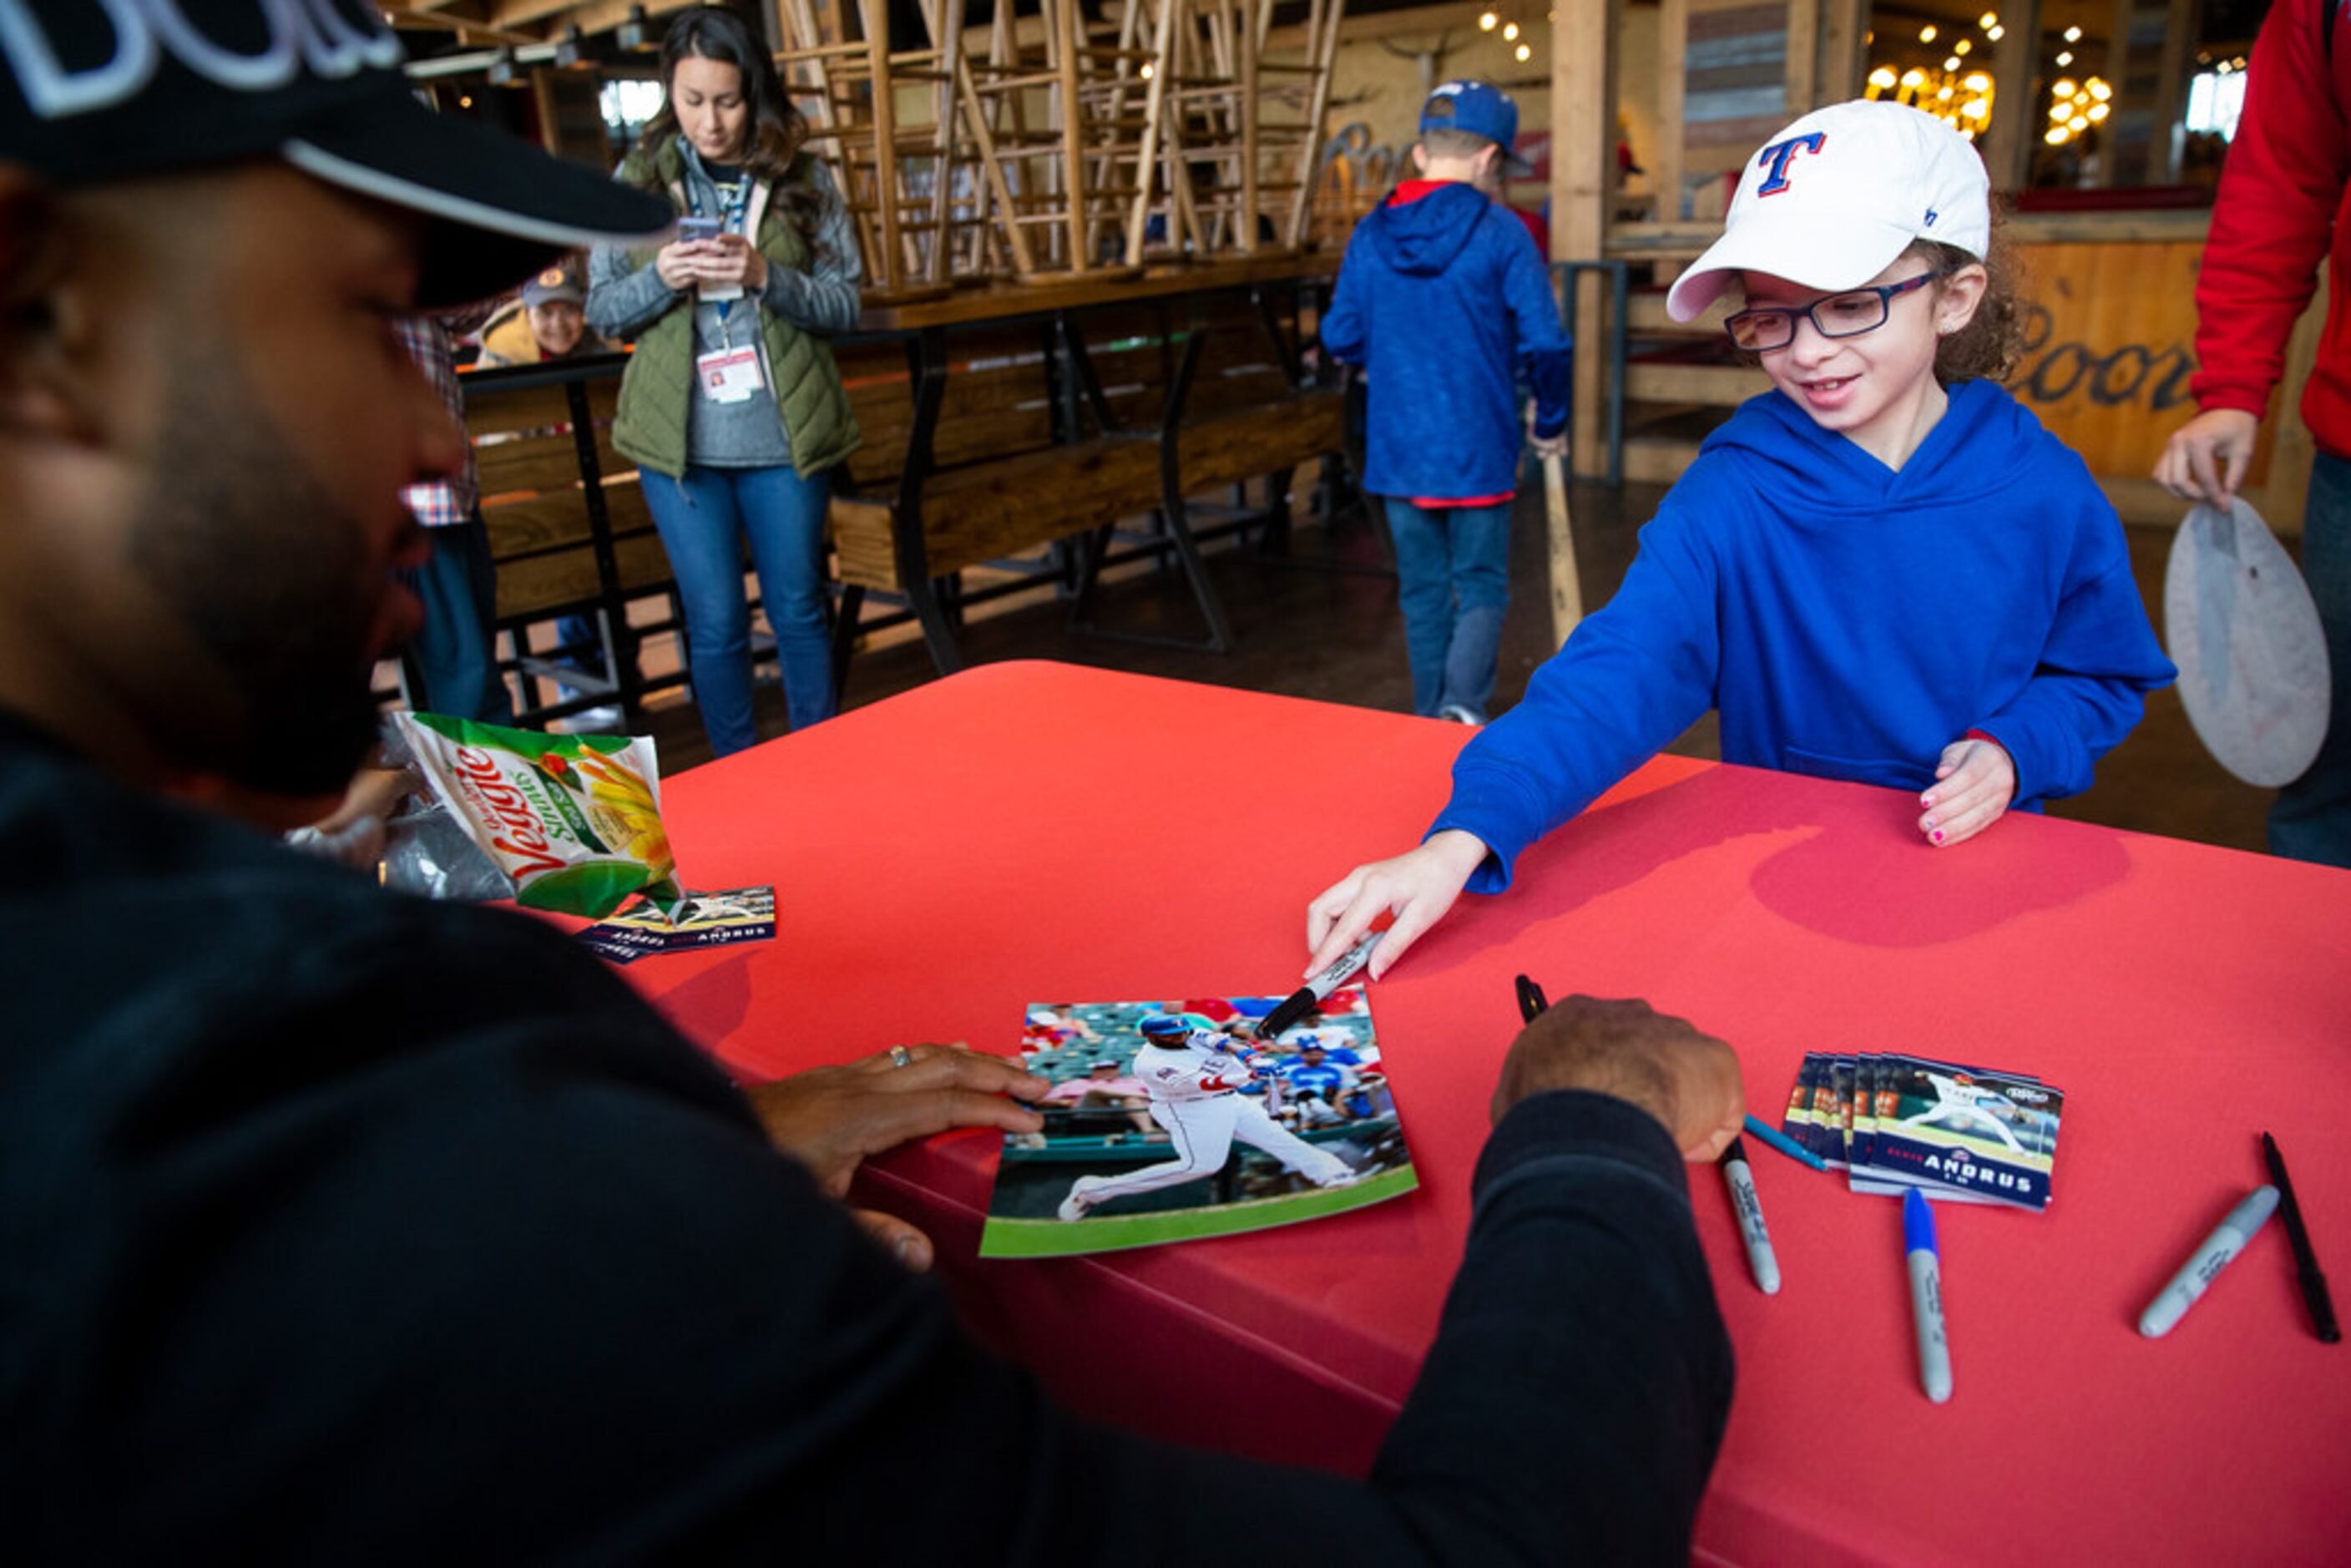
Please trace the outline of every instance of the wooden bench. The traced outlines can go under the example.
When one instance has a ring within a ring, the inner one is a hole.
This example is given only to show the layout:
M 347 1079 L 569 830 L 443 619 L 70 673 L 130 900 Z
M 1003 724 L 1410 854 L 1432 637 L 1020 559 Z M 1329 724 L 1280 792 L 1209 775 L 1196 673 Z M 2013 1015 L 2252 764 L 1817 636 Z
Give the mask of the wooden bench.
M 517 717 L 532 723 L 617 697 L 632 723 L 645 691 L 679 683 L 681 675 L 643 683 L 625 652 L 628 601 L 672 591 L 671 568 L 638 485 L 634 465 L 611 446 L 610 427 L 624 360 L 470 373 L 463 378 L 467 433 L 475 447 L 483 516 L 497 575 L 496 624 L 513 634 L 528 696 L 539 680 L 559 678 L 583 694 L 564 703 L 527 702 Z M 532 627 L 574 613 L 602 616 L 603 675 L 564 670 L 529 648 Z
M 1188 497 L 1342 451 L 1344 423 L 1337 393 L 1300 390 L 1296 352 L 1284 340 L 1284 320 L 1255 289 L 1205 289 L 1190 295 L 1038 314 L 1018 322 L 987 322 L 952 334 L 937 328 L 842 348 L 842 369 L 867 439 L 830 507 L 844 612 L 839 657 L 866 591 L 904 596 L 942 674 L 960 666 L 951 605 L 941 586 L 959 573 L 1068 539 L 1082 541 L 1073 623 L 1088 631 L 1125 636 L 1092 622 L 1093 590 L 1118 523 L 1150 513 L 1162 529 L 1142 550 L 1173 557 L 1187 578 L 1207 629 L 1204 645 L 1223 652 L 1231 635 L 1199 556 Z

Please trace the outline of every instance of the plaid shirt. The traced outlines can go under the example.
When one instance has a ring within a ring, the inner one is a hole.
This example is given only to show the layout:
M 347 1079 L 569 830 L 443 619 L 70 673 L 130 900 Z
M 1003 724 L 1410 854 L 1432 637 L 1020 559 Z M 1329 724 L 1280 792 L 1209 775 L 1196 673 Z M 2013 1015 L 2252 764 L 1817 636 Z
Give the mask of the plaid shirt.
M 464 402 L 448 331 L 437 319 L 417 316 L 397 319 L 393 327 L 405 350 L 433 383 L 455 422 L 463 427 Z M 422 525 L 430 528 L 447 527 L 470 521 L 480 497 L 474 457 L 469 443 L 462 475 L 453 481 L 413 485 L 402 489 L 402 497 Z

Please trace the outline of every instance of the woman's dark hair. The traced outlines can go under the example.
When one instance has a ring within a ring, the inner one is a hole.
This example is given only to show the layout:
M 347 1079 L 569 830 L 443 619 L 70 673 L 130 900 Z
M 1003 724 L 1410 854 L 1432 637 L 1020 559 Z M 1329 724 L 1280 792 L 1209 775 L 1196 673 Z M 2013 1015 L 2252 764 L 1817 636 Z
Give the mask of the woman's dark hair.
M 2002 382 L 2023 356 L 2030 305 L 2024 295 L 2021 266 L 1998 208 L 1994 208 L 1986 254 L 1981 259 L 1958 247 L 1932 241 L 1916 240 L 1904 254 L 1917 256 L 1947 272 L 1970 265 L 1981 265 L 1989 275 L 1986 287 L 1970 324 L 1938 342 L 1934 369 L 1938 381 L 1946 385 L 1970 378 Z
M 744 20 L 732 11 L 715 5 L 680 11 L 670 25 L 660 53 L 659 72 L 664 93 L 662 108 L 644 127 L 639 140 L 641 183 L 649 189 L 662 189 L 652 153 L 680 131 L 671 97 L 679 61 L 693 57 L 732 66 L 738 69 L 750 114 L 743 165 L 747 174 L 770 184 L 777 203 L 813 253 L 819 219 L 819 198 L 807 182 L 791 179 L 792 167 L 809 132 L 808 121 L 789 98 L 770 56 Z

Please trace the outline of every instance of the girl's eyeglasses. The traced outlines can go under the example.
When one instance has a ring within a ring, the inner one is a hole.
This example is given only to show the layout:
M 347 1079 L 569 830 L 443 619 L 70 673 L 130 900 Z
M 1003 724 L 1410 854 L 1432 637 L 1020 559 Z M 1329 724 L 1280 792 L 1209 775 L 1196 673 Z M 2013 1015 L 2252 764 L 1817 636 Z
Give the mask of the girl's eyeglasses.
M 1831 339 L 1850 338 L 1875 330 L 1888 319 L 1891 299 L 1947 276 L 1938 269 L 1894 285 L 1869 287 L 1831 296 L 1802 308 L 1760 308 L 1729 315 L 1723 326 L 1732 343 L 1742 351 L 1760 353 L 1784 348 L 1792 341 L 1799 319 L 1809 319 L 1821 336 Z

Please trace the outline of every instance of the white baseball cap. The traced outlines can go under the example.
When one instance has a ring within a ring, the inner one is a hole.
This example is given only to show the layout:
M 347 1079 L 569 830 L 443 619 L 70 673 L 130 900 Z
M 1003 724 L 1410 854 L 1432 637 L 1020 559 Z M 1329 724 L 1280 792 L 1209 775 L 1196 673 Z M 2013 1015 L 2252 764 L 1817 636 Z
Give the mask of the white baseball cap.
M 1989 176 L 1974 146 L 1958 131 L 1923 111 L 1889 101 L 1857 100 L 1814 110 L 1778 132 L 1744 169 L 1722 235 L 1671 287 L 1667 309 L 1676 321 L 1690 321 L 1703 312 L 1740 272 L 1764 272 L 1813 289 L 1839 290 L 1859 287 L 1886 268 L 1916 239 L 1949 244 L 1981 258 L 1990 244 Z

